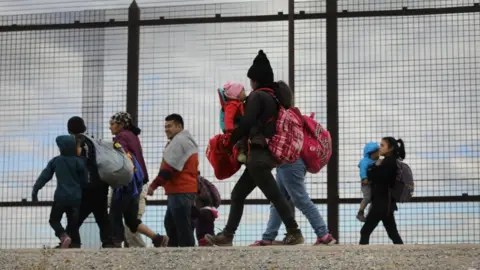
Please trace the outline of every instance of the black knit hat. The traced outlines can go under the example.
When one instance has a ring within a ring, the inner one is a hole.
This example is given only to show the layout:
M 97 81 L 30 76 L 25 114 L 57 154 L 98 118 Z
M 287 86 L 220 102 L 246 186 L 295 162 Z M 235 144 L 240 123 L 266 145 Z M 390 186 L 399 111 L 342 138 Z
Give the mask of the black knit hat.
M 78 134 L 85 133 L 87 128 L 86 127 L 84 121 L 81 117 L 76 116 L 69 118 L 67 125 L 68 132 L 71 134 Z
M 263 51 L 264 50 L 260 50 L 254 60 L 252 65 L 248 71 L 247 76 L 249 78 L 252 80 L 261 84 L 266 84 L 273 83 L 274 81 L 274 74 L 272 68 L 268 59 L 266 55 Z

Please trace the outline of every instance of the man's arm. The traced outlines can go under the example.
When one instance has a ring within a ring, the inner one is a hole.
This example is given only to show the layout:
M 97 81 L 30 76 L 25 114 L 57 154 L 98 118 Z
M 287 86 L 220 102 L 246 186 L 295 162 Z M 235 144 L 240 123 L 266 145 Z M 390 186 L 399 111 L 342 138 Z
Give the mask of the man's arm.
M 167 181 L 171 180 L 178 171 L 169 165 L 164 161 L 163 160 L 159 171 L 159 172 L 157 176 L 152 182 L 150 185 L 149 191 L 151 190 L 152 192 L 156 190 L 159 186 L 163 186 Z

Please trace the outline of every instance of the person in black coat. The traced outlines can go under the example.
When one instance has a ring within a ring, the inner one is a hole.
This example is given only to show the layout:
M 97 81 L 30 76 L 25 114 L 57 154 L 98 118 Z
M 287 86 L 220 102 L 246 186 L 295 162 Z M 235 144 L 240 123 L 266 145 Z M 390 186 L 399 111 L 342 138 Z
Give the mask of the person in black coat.
M 384 160 L 378 160 L 375 165 L 370 168 L 368 172 L 368 178 L 372 183 L 372 191 L 371 208 L 361 231 L 360 245 L 365 245 L 369 244 L 370 236 L 381 220 L 389 237 L 394 244 L 404 244 L 399 234 L 394 216 L 394 212 L 398 210 L 395 200 L 392 198 L 391 189 L 395 183 L 397 170 L 397 159 L 403 160 L 405 157 L 405 150 L 403 140 L 391 137 L 384 137 L 381 142 L 379 151 Z
M 278 165 L 268 149 L 266 139 L 271 138 L 275 135 L 275 119 L 279 110 L 279 105 L 276 100 L 284 106 L 289 104 L 283 104 L 278 94 L 279 84 L 274 82 L 274 74 L 266 54 L 260 49 L 247 74 L 250 79 L 251 86 L 253 90 L 246 99 L 245 106 L 245 113 L 238 126 L 232 133 L 230 139 L 230 147 L 245 137 L 249 138 L 250 147 L 245 170 L 233 189 L 231 195 L 231 204 L 229 216 L 224 230 L 215 236 L 207 234 L 206 238 L 211 244 L 219 246 L 231 246 L 236 231 L 243 215 L 245 199 L 257 186 L 265 196 L 276 208 L 286 228 L 287 232 L 283 243 L 289 245 L 303 244 L 304 238 L 295 219 L 294 213 L 288 204 L 286 199 L 281 192 L 272 174 L 272 169 Z M 267 92 L 263 88 L 274 90 L 276 99 Z

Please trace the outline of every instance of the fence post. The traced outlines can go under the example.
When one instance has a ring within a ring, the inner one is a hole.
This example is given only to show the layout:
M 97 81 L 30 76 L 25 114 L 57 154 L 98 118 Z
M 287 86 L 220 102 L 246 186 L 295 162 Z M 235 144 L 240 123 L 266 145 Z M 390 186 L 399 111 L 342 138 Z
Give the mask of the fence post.
M 288 65 L 289 71 L 288 69 L 289 82 L 288 82 L 293 95 L 293 106 L 295 103 L 295 94 L 294 96 L 295 90 L 295 13 L 294 6 L 295 0 L 289 0 L 288 3 Z
M 337 40 L 337 0 L 326 0 L 326 66 L 327 88 L 327 126 L 332 138 L 332 154 L 329 162 L 327 166 L 327 196 L 328 226 L 333 236 L 339 241 L 339 192 L 338 188 L 339 178 L 339 131 L 338 98 L 338 63 Z
M 127 68 L 127 93 L 126 108 L 127 112 L 131 114 L 133 124 L 136 125 L 138 118 L 138 99 L 139 93 L 138 89 L 139 75 L 139 58 L 140 36 L 140 9 L 137 4 L 135 0 L 131 4 L 129 8 L 128 19 L 128 49 Z

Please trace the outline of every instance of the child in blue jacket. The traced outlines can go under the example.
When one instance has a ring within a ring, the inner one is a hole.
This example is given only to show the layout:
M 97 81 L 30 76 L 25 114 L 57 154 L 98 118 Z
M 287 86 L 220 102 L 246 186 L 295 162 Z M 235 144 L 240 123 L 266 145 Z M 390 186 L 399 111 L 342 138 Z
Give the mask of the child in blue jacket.
M 60 151 L 60 155 L 50 160 L 46 168 L 41 173 L 33 187 L 32 196 L 32 201 L 38 201 L 38 191 L 44 187 L 52 178 L 55 174 L 57 181 L 57 186 L 54 195 L 54 200 L 51 211 L 49 222 L 56 235 L 60 240 L 60 248 L 68 248 L 71 243 L 71 237 L 76 237 L 67 235 L 66 231 L 61 224 L 61 220 L 64 213 L 67 215 L 67 230 L 70 232 L 78 232 L 78 228 L 79 211 L 82 195 L 82 189 L 87 183 L 85 162 L 78 156 L 80 153 L 80 141 L 76 141 L 74 137 L 70 135 L 64 135 L 56 137 L 56 142 Z
M 367 174 L 369 169 L 374 165 L 379 158 L 379 147 L 378 143 L 374 142 L 369 142 L 364 146 L 363 153 L 363 157 L 360 161 L 358 165 L 360 172 L 361 186 L 361 190 L 363 194 L 363 199 L 360 205 L 360 207 L 357 215 L 357 219 L 362 222 L 365 222 L 366 218 L 364 212 L 366 206 L 370 203 L 371 199 L 371 184 L 368 180 Z

